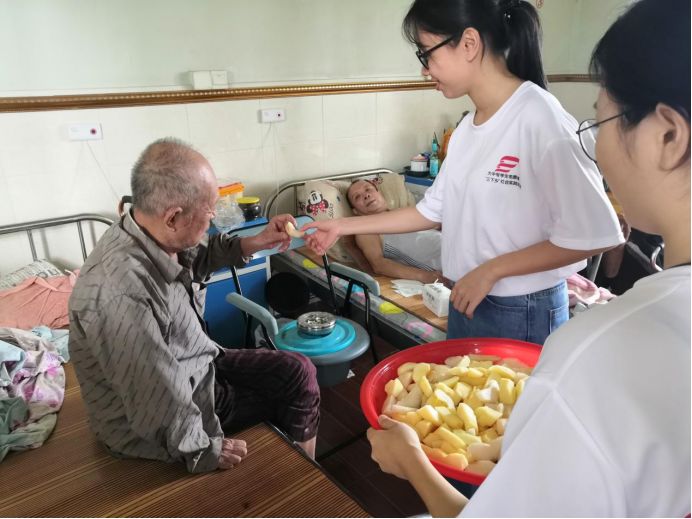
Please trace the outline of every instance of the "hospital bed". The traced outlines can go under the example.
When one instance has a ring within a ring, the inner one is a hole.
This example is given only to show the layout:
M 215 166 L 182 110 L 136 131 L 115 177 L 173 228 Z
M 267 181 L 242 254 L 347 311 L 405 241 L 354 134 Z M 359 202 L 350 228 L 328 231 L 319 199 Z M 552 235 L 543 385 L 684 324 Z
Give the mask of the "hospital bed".
M 386 276 L 372 275 L 380 285 L 380 296 L 370 295 L 372 313 L 371 317 L 375 324 L 375 333 L 396 347 L 402 348 L 418 344 L 442 340 L 446 338 L 447 319 L 438 317 L 424 305 L 421 296 L 403 297 L 395 292 L 392 283 L 393 279 Z M 380 168 L 298 180 L 281 185 L 264 206 L 264 215 L 268 218 L 281 212 L 290 212 L 297 215 L 305 211 L 305 205 L 297 199 L 301 189 L 309 191 L 311 185 L 327 182 L 352 181 L 361 178 L 369 178 L 384 175 L 398 175 L 391 170 Z M 307 280 L 313 292 L 324 300 L 328 300 L 329 292 L 326 274 L 320 257 L 305 247 L 271 256 L 271 271 L 280 272 L 291 272 Z M 365 308 L 361 293 L 355 293 L 354 298 L 356 319 L 362 318 Z M 347 285 L 343 280 L 332 278 L 338 294 L 343 298 Z M 354 264 L 345 263 L 349 266 L 355 268 Z

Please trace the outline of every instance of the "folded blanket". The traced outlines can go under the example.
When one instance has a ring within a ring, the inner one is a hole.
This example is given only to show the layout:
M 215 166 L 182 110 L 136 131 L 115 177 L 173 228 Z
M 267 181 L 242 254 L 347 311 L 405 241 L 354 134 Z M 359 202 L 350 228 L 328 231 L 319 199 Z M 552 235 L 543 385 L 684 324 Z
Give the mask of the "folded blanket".
M 55 276 L 44 278 L 36 276 L 26 279 L 18 285 L 12 288 L 0 291 L 0 326 L 25 329 L 29 329 L 38 325 L 44 325 L 53 328 L 61 328 L 69 325 L 68 312 L 68 300 L 71 294 L 76 278 L 75 273 L 68 276 Z

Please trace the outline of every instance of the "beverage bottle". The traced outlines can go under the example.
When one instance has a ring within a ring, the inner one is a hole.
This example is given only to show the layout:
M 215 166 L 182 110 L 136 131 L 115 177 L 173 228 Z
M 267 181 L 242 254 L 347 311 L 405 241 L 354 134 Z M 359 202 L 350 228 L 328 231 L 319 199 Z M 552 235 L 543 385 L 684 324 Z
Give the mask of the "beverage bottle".
M 429 175 L 431 178 L 435 178 L 439 171 L 439 159 L 438 155 L 439 145 L 435 136 L 432 143 L 432 152 L 430 157 L 429 166 Z

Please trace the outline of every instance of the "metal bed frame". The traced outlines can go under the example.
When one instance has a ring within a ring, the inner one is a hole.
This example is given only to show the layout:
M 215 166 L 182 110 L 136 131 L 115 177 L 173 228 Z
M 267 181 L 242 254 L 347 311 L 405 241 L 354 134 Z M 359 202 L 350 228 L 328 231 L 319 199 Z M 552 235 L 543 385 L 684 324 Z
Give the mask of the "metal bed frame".
M 365 308 L 356 303 L 350 304 L 351 318 L 361 321 L 372 319 L 370 323 L 375 326 L 376 334 L 385 340 L 399 348 L 404 348 L 420 344 L 419 340 L 413 335 L 407 331 L 394 326 L 376 315 L 369 316 L 369 297 Z M 330 181 L 349 180 L 381 174 L 398 174 L 394 170 L 383 168 L 376 168 L 367 170 L 303 179 L 286 183 L 280 186 L 264 207 L 263 216 L 269 219 L 273 208 L 283 193 L 289 190 L 293 189 L 293 213 L 297 213 L 297 188 L 313 181 Z M 327 284 L 307 277 L 301 272 L 297 274 L 308 281 L 312 292 L 324 301 L 330 301 L 333 307 L 339 303 L 347 306 L 353 288 L 349 285 L 346 296 L 336 295 L 337 302 L 334 298 L 334 289 Z M 283 258 L 278 254 L 271 257 L 272 269 L 279 272 L 286 272 L 297 273 L 296 268 L 290 261 Z
M 33 231 L 59 226 L 72 224 L 76 225 L 79 238 L 83 261 L 87 259 L 87 251 L 84 236 L 83 223 L 99 222 L 108 226 L 114 224 L 113 220 L 97 214 L 83 213 L 79 214 L 45 219 L 22 223 L 0 226 L 0 236 L 24 232 L 27 234 L 28 239 L 33 261 L 38 260 Z
M 363 170 L 354 172 L 332 175 L 300 180 L 287 183 L 280 186 L 276 192 L 268 201 L 263 210 L 263 216 L 269 218 L 273 206 L 277 201 L 283 192 L 289 189 L 293 189 L 293 203 L 294 205 L 293 214 L 297 213 L 296 196 L 298 187 L 304 185 L 309 182 L 318 181 L 331 181 L 346 180 L 386 173 L 397 174 L 397 172 L 384 168 L 376 168 L 378 169 Z

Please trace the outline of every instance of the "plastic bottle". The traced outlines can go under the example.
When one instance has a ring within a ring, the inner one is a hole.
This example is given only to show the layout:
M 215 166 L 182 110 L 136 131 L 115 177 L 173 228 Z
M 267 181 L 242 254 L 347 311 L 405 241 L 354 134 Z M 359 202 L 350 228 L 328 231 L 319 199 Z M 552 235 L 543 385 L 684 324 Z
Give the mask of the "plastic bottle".
M 238 182 L 232 182 L 229 184 L 227 180 L 219 179 L 219 197 L 215 209 L 216 216 L 213 220 L 214 225 L 222 234 L 242 225 L 246 221 L 243 212 L 237 202 L 237 197 L 242 196 L 244 187 L 242 183 Z
M 432 152 L 430 157 L 429 166 L 429 175 L 431 178 L 435 178 L 439 171 L 439 159 L 438 155 L 439 145 L 435 134 L 432 143 Z

